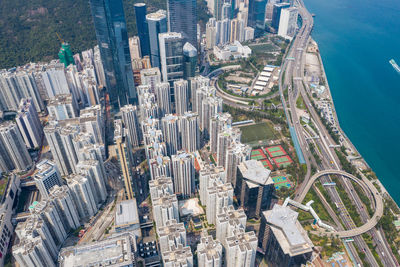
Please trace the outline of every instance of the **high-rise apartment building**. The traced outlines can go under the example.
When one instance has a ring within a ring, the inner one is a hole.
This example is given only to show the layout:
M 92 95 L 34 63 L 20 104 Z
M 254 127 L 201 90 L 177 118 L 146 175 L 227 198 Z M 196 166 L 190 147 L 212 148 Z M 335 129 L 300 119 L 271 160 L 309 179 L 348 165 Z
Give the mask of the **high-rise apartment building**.
M 132 102 L 136 101 L 136 94 L 129 50 L 128 36 L 122 0 L 89 0 L 95 29 L 106 80 L 106 87 L 110 97 L 110 104 L 117 110 L 122 106 Z
M 216 216 L 222 212 L 224 207 L 228 207 L 228 206 L 232 205 L 233 199 L 233 189 L 231 183 L 224 183 L 221 180 L 217 181 L 210 182 L 206 191 L 206 209 L 207 221 L 211 224 L 216 224 Z
M 179 213 L 178 202 L 177 198 L 175 194 L 166 193 L 162 193 L 157 197 L 152 199 L 153 211 L 154 220 L 156 224 L 157 229 L 160 227 L 165 226 L 167 221 L 170 220 L 175 220 L 179 223 Z
M 225 248 L 226 246 L 226 238 L 233 235 L 233 231 L 239 229 L 245 229 L 246 227 L 247 217 L 243 209 L 240 208 L 236 210 L 233 206 L 229 206 L 223 208 L 221 213 L 217 214 L 216 219 L 216 239 L 222 243 Z
M 60 186 L 63 184 L 60 173 L 57 166 L 56 166 L 54 162 L 45 159 L 36 165 L 37 170 L 39 171 L 34 175 L 34 180 L 36 184 L 37 189 L 38 188 L 42 198 L 47 198 L 49 197 L 50 189 L 57 185 Z
M 158 10 L 157 12 L 149 14 L 146 17 L 148 28 L 149 35 L 150 51 L 151 66 L 154 68 L 161 68 L 160 58 L 159 35 L 160 33 L 164 33 L 168 31 L 167 28 L 167 16 L 165 10 Z
M 175 110 L 177 115 L 182 115 L 189 110 L 189 92 L 188 83 L 186 80 L 180 79 L 181 80 L 177 80 L 173 83 L 175 94 Z
M 231 127 L 232 123 L 232 116 L 228 113 L 217 113 L 211 118 L 210 127 L 210 149 L 212 153 L 216 153 L 217 152 L 218 142 L 218 134 L 224 129 L 228 127 Z
M 174 155 L 181 148 L 181 144 L 180 139 L 178 128 L 179 122 L 179 117 L 175 115 L 169 114 L 166 115 L 166 116 L 161 119 L 162 130 L 165 142 L 166 142 L 168 155 Z
M 134 5 L 136 21 L 137 30 L 139 39 L 140 39 L 140 46 L 141 56 L 149 56 L 150 54 L 149 34 L 147 22 L 146 18 L 147 12 L 145 3 L 136 3 Z
M 185 112 L 180 118 L 180 129 L 182 145 L 182 150 L 186 151 L 187 152 L 194 152 L 200 149 L 200 140 L 199 121 L 198 114 L 193 112 Z
M 161 82 L 163 83 L 158 83 L 155 87 L 155 94 L 157 101 L 157 105 L 158 103 L 160 117 L 162 117 L 172 112 L 171 107 L 171 101 L 170 86 L 168 82 Z
M 26 146 L 30 148 L 36 148 L 40 147 L 42 143 L 43 133 L 43 129 L 36 110 L 33 104 L 31 99 L 21 99 L 19 111 L 15 119 L 22 136 L 23 136 Z
M 96 197 L 93 186 L 92 181 L 85 177 L 81 175 L 71 174 L 66 178 L 68 186 L 70 189 L 80 218 L 86 218 L 90 219 L 98 211 Z
M 237 229 L 233 231 L 233 235 L 226 238 L 226 262 L 227 266 L 238 267 L 255 267 L 255 262 L 257 246 L 257 238 L 254 232 L 247 232 L 243 229 Z
M 140 127 L 138 119 L 138 111 L 137 106 L 135 106 L 130 104 L 128 105 L 121 107 L 122 119 L 124 126 L 127 130 L 127 137 L 129 138 L 129 142 L 132 148 L 137 148 L 140 146 L 141 140 L 141 136 Z
M 163 194 L 173 194 L 173 183 L 171 177 L 165 176 L 158 176 L 154 179 L 149 181 L 150 195 L 151 199 L 154 199 L 159 197 Z
M 172 155 L 171 159 L 172 163 L 173 176 L 174 190 L 175 194 L 181 195 L 184 197 L 190 197 L 194 193 L 195 181 L 194 157 L 194 155 L 190 153 L 187 153 L 183 151 L 177 151 L 177 155 Z
M 168 18 L 168 28 L 170 32 L 174 32 L 181 33 L 183 38 L 183 43 L 190 42 L 194 47 L 198 47 L 197 38 L 197 4 L 196 0 L 167 0 Z
M 189 246 L 183 246 L 182 244 L 178 244 L 177 246 L 173 245 L 166 251 L 162 253 L 163 265 L 165 267 L 171 267 L 182 266 L 193 267 L 193 256 L 191 250 Z
M 227 148 L 224 168 L 226 171 L 226 181 L 231 183 L 235 189 L 236 183 L 238 165 L 242 162 L 250 159 L 251 151 L 251 147 L 248 145 L 243 144 L 238 142 L 234 142 L 236 143 L 233 143 Z
M 222 246 L 220 241 L 216 240 L 215 241 L 211 235 L 207 236 L 204 236 L 200 238 L 200 242 L 197 246 L 197 250 L 198 266 L 201 267 L 220 267 L 223 265 Z
M 185 227 L 183 223 L 179 223 L 175 220 L 170 220 L 165 223 L 165 226 L 162 226 L 158 228 L 157 233 L 159 237 L 160 243 L 160 248 L 161 252 L 165 252 L 169 250 L 171 246 L 176 246 L 180 245 L 185 246 L 187 245 L 186 232 L 186 231 Z

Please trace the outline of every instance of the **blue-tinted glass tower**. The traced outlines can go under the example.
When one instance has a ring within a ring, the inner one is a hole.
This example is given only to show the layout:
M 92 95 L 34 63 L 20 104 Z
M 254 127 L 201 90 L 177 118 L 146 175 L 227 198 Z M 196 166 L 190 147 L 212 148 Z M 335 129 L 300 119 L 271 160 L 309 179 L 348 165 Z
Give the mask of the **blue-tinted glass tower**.
M 135 11 L 136 21 L 138 36 L 140 40 L 141 55 L 144 56 L 149 56 L 150 54 L 149 34 L 148 29 L 146 17 L 147 13 L 146 8 L 146 4 L 144 3 L 137 3 L 134 5 Z
M 148 28 L 149 35 L 150 51 L 150 58 L 152 67 L 157 67 L 161 69 L 160 58 L 159 37 L 158 39 L 159 34 L 167 32 L 167 16 L 165 10 L 159 10 L 159 11 L 149 14 L 146 16 Z
M 198 48 L 197 39 L 197 19 L 196 0 L 167 0 L 168 16 L 168 28 L 170 32 L 176 32 L 181 33 L 184 39 L 184 43 L 187 42 L 191 43 L 194 47 Z
M 128 37 L 126 28 L 126 24 L 122 0 L 90 0 L 90 5 L 100 52 L 105 74 L 107 90 L 110 97 L 110 103 L 115 110 L 119 110 L 120 107 L 129 103 L 133 103 L 137 100 L 130 57 Z
M 249 26 L 254 28 L 257 34 L 260 30 L 264 30 L 265 26 L 265 16 L 267 0 L 250 0 L 249 3 L 248 20 L 248 24 Z

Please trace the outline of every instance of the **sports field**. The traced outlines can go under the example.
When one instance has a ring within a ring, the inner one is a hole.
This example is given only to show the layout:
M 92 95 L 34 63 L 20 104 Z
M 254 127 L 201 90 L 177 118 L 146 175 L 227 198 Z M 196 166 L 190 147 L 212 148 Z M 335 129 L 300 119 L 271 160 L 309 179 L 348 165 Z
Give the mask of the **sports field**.
M 272 179 L 274 183 L 275 188 L 278 190 L 282 187 L 287 187 L 289 190 L 292 186 L 292 184 L 287 177 L 283 176 L 275 176 L 277 177 L 272 177 Z
M 264 148 L 271 158 L 272 157 L 277 157 L 282 156 L 287 154 L 284 149 L 283 149 L 281 145 L 277 145 L 277 146 L 266 147 Z
M 279 168 L 281 167 L 285 167 L 291 164 L 292 162 L 291 158 L 289 156 L 285 155 L 286 156 L 276 157 L 272 159 L 274 162 L 278 167 Z
M 242 133 L 241 140 L 244 143 L 249 143 L 267 140 L 272 140 L 276 139 L 273 128 L 267 123 L 263 122 L 261 123 L 240 127 Z
M 263 159 L 261 160 L 260 160 L 265 168 L 270 169 L 268 170 L 273 170 L 273 166 L 272 165 L 268 159 Z
M 251 155 L 251 159 L 258 160 L 266 159 L 267 157 L 263 151 L 261 150 L 263 149 L 254 149 L 256 150 L 252 150 Z

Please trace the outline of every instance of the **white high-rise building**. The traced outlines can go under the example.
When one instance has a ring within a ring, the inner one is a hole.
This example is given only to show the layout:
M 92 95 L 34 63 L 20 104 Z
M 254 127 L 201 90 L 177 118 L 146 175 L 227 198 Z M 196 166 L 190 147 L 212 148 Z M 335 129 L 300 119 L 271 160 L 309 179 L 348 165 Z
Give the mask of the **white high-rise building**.
M 197 246 L 197 250 L 198 266 L 201 267 L 221 267 L 223 262 L 222 251 L 223 248 L 220 241 L 216 240 L 215 241 L 211 235 L 208 236 L 204 236 L 200 238 L 200 242 Z
M 216 91 L 215 87 L 208 86 L 210 82 L 209 78 L 202 76 L 194 76 L 196 77 L 190 79 L 190 86 L 192 101 L 192 110 L 193 112 L 197 112 L 200 117 L 201 111 L 201 106 L 203 99 L 207 97 L 208 96 L 214 96 Z
M 157 178 L 159 176 L 172 176 L 171 161 L 170 157 L 166 156 L 161 156 L 159 155 L 154 158 L 150 158 L 149 161 L 149 165 L 151 177 L 152 180 Z
M 168 155 L 172 155 L 177 153 L 176 152 L 181 148 L 181 145 L 179 133 L 178 129 L 179 117 L 175 115 L 169 114 L 166 115 L 166 116 L 161 119 L 162 129 L 165 142 L 166 142 Z
M 294 37 L 295 34 L 297 29 L 298 9 L 295 7 L 291 7 L 289 8 L 285 8 L 281 10 L 281 12 L 278 31 L 278 35 L 290 40 Z
M 233 235 L 226 238 L 226 260 L 227 266 L 238 267 L 254 267 L 255 263 L 256 253 L 258 240 L 254 232 L 247 232 L 243 229 L 237 229 L 233 231 Z
M 38 171 L 34 176 L 34 180 L 38 189 L 42 197 L 43 198 L 47 198 L 49 197 L 50 189 L 57 185 L 61 187 L 62 183 L 61 175 L 57 167 L 54 162 L 45 159 L 36 165 L 36 167 Z
M 222 181 L 215 181 L 210 183 L 207 189 L 206 200 L 207 198 L 206 205 L 206 210 L 207 220 L 209 224 L 216 224 L 216 215 L 221 213 L 224 207 L 227 207 L 232 204 L 233 200 L 233 189 L 231 184 L 229 183 L 224 184 Z
M 140 145 L 141 136 L 138 118 L 137 112 L 138 114 L 137 106 L 135 106 L 130 104 L 122 107 L 120 110 L 122 114 L 122 120 L 126 129 L 127 129 L 128 136 L 129 142 L 133 149 L 134 148 L 138 148 Z
M 233 143 L 236 142 L 240 142 L 241 133 L 240 129 L 231 127 L 227 127 L 218 133 L 217 150 L 217 160 L 218 166 L 225 166 L 227 151 L 228 147 Z
M 243 209 L 239 209 L 235 210 L 233 206 L 229 206 L 223 208 L 221 213 L 216 215 L 216 239 L 218 240 L 225 246 L 226 242 L 226 238 L 233 235 L 233 230 L 243 228 L 241 229 L 245 229 L 247 220 L 247 217 Z
M 199 184 L 200 200 L 203 206 L 208 204 L 207 203 L 207 190 L 212 182 L 221 180 L 225 182 L 225 171 L 223 167 L 216 167 L 212 165 L 206 165 L 200 170 L 199 175 Z
M 207 97 L 202 100 L 201 105 L 201 113 L 199 113 L 200 117 L 200 120 L 203 131 L 206 135 L 207 136 L 209 135 L 210 123 L 212 117 L 216 114 L 222 112 L 222 104 L 223 102 L 221 98 L 217 97 Z
M 32 148 L 36 148 L 41 146 L 43 135 L 43 129 L 36 110 L 32 102 L 32 99 L 21 99 L 19 110 L 18 114 L 15 119 L 19 129 L 27 147 Z
M 206 46 L 209 50 L 213 48 L 216 44 L 217 31 L 216 26 L 216 22 L 215 18 L 210 18 L 207 24 L 206 25 Z
M 154 179 L 155 180 L 150 180 L 149 183 L 150 195 L 152 200 L 158 198 L 163 194 L 173 194 L 173 183 L 171 177 L 163 176 L 159 176 Z
M 165 223 L 165 226 L 162 226 L 158 228 L 157 233 L 159 237 L 160 247 L 161 252 L 165 252 L 169 250 L 171 246 L 178 246 L 179 244 L 183 246 L 186 246 L 187 242 L 186 235 L 186 231 L 185 227 L 183 223 L 179 223 L 175 220 L 170 220 Z
M 254 28 L 250 27 L 245 27 L 244 30 L 244 41 L 253 40 L 254 38 Z
M 141 77 L 141 84 L 150 86 L 151 90 L 153 90 L 154 91 L 157 84 L 161 83 L 161 74 L 159 68 L 150 68 L 148 69 L 144 69 L 140 71 Z
M 231 127 L 232 125 L 232 116 L 228 113 L 218 113 L 211 118 L 210 127 L 210 149 L 212 153 L 216 153 L 217 152 L 218 142 L 218 135 L 224 128 Z
M 171 246 L 168 251 L 162 253 L 163 265 L 165 267 L 174 267 L 178 266 L 185 267 L 193 267 L 193 256 L 191 250 L 189 246 L 184 246 L 180 244 L 177 245 L 179 246 Z
M 50 64 L 50 65 L 46 66 L 46 70 L 41 73 L 42 79 L 44 83 L 47 94 L 49 98 L 53 98 L 57 95 L 62 94 L 71 94 L 68 84 L 65 72 L 64 65 L 55 61 Z
M 54 261 L 46 247 L 44 241 L 38 236 L 30 239 L 23 240 L 17 245 L 13 247 L 13 255 L 16 260 L 21 267 L 29 267 L 36 266 L 40 267 L 44 266 L 49 267 L 54 267 L 56 266 Z
M 98 85 L 102 87 L 106 86 L 105 74 L 104 69 L 101 58 L 100 51 L 100 50 L 97 44 L 94 48 L 94 65 L 96 73 L 97 81 Z
M 187 112 L 181 116 L 180 119 L 180 127 L 182 146 L 182 150 L 184 150 L 187 152 L 193 152 L 197 151 L 200 147 L 200 140 L 199 121 L 198 114 L 196 113 L 191 112 Z
M 184 197 L 189 197 L 194 193 L 195 179 L 194 159 L 194 155 L 190 153 L 187 153 L 183 151 L 178 151 L 176 155 L 172 155 L 171 159 L 172 162 L 174 189 L 175 194 L 180 194 Z
M 97 206 L 96 199 L 90 183 L 90 180 L 85 177 L 81 175 L 72 174 L 67 177 L 67 181 L 68 185 L 71 190 L 73 198 L 77 208 L 80 218 L 91 218 L 98 211 Z
M 171 105 L 170 86 L 168 82 L 161 82 L 163 83 L 158 83 L 155 87 L 155 93 L 157 101 L 158 106 L 160 110 L 160 115 L 161 117 L 171 113 L 172 112 L 171 107 Z
M 174 81 L 175 100 L 176 114 L 178 115 L 182 115 L 189 110 L 189 95 L 188 82 L 185 80 L 182 79 Z
M 129 48 L 132 62 L 135 59 L 140 59 L 141 57 L 141 55 L 140 40 L 138 36 L 134 36 L 130 38 L 129 39 Z
M 226 181 L 232 183 L 233 187 L 235 188 L 236 184 L 237 170 L 238 165 L 242 162 L 250 159 L 251 151 L 251 147 L 247 145 L 243 144 L 239 142 L 233 142 L 227 149 L 225 163 L 224 167 L 226 172 Z
M 107 197 L 106 182 L 106 176 L 102 162 L 102 160 L 88 159 L 90 160 L 84 160 L 79 162 L 77 166 L 77 171 L 89 180 L 92 185 L 93 183 L 93 193 L 97 200 L 97 203 L 103 203 Z
M 10 121 L 7 121 L 0 124 L 0 146 L 1 156 L 5 162 L 5 166 L 6 165 L 12 169 L 16 169 L 22 172 L 32 166 L 32 160 L 29 154 L 24 141 L 18 128 L 16 124 Z
M 157 229 L 158 228 L 165 225 L 168 220 L 172 220 L 175 219 L 178 223 L 179 221 L 179 211 L 178 202 L 177 198 L 175 194 L 163 193 L 156 198 L 152 199 L 153 211 L 154 220 L 156 224 Z

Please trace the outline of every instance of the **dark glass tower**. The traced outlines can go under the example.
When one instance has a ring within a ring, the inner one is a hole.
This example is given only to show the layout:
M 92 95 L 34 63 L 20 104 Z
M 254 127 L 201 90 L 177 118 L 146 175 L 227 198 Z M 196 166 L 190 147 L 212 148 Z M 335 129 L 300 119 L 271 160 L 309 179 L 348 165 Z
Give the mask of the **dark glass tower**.
M 146 8 L 146 4 L 144 3 L 136 3 L 134 6 L 135 10 L 136 20 L 137 30 L 140 41 L 141 55 L 144 56 L 149 56 L 150 54 L 149 34 L 148 29 L 146 17 L 147 13 Z
M 165 10 L 159 10 L 159 11 L 149 14 L 146 16 L 148 27 L 150 47 L 150 52 L 151 66 L 153 67 L 157 67 L 161 69 L 160 59 L 159 38 L 159 34 L 167 32 L 167 18 Z
M 168 16 L 168 28 L 170 32 L 175 32 L 182 33 L 184 39 L 184 43 L 187 42 L 191 43 L 194 47 L 198 48 L 197 41 L 197 19 L 196 0 L 167 0 Z
M 259 35 L 260 31 L 264 30 L 265 26 L 265 16 L 267 0 L 250 0 L 249 3 L 248 21 L 248 25 L 254 28 L 256 33 L 254 34 Z
M 131 63 L 128 38 L 122 0 L 90 0 L 90 5 L 102 61 L 106 79 L 106 85 L 110 98 L 110 103 L 114 109 L 119 110 L 120 107 L 129 103 L 136 102 L 136 94 Z
M 277 33 L 279 26 L 280 18 L 282 9 L 288 8 L 290 7 L 290 3 L 276 3 L 278 4 L 274 4 L 273 9 L 272 20 L 271 25 L 275 30 Z

